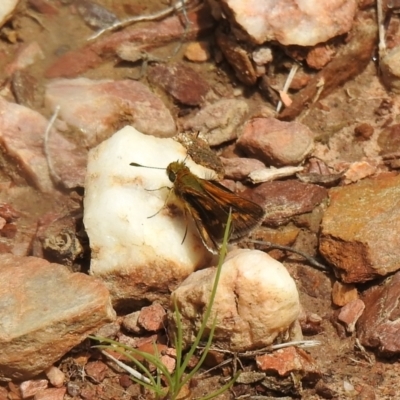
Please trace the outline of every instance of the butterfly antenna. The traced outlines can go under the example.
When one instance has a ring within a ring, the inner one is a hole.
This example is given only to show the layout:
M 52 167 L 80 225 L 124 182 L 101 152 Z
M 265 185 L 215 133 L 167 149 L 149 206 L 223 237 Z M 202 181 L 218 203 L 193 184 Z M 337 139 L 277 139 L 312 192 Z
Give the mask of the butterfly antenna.
M 136 163 L 133 162 L 128 165 L 133 166 L 146 168 L 155 169 L 165 170 L 166 169 L 162 167 L 158 167 L 146 166 Z

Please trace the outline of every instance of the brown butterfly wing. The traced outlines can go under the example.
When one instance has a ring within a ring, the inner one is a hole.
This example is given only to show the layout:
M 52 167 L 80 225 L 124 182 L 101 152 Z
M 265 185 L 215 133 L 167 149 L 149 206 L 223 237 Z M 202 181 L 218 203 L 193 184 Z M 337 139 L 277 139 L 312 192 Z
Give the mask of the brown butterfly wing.
M 264 216 L 264 210 L 260 206 L 253 202 L 237 195 L 215 181 L 208 181 L 200 179 L 202 190 L 193 189 L 189 186 L 185 186 L 185 189 L 179 192 L 179 196 L 185 201 L 187 210 L 191 213 L 193 218 L 205 244 L 209 248 L 211 242 L 217 249 L 222 241 L 230 209 L 232 213 L 232 228 L 230 240 L 236 240 L 241 238 L 247 234 L 261 222 Z

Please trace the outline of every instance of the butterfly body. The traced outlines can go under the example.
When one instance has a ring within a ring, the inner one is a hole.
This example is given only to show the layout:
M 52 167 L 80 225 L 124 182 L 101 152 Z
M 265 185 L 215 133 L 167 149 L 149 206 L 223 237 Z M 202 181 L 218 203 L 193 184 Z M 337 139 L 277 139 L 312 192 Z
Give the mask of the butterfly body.
M 257 204 L 234 193 L 216 181 L 212 181 L 200 178 L 191 172 L 184 162 L 177 161 L 169 164 L 166 170 L 169 180 L 174 184 L 173 189 L 174 194 L 183 204 L 185 209 L 192 217 L 204 244 L 212 253 L 217 253 L 222 243 L 222 241 L 230 209 L 232 216 L 232 226 L 229 240 L 233 241 L 241 239 L 262 222 L 265 213 L 262 207 Z

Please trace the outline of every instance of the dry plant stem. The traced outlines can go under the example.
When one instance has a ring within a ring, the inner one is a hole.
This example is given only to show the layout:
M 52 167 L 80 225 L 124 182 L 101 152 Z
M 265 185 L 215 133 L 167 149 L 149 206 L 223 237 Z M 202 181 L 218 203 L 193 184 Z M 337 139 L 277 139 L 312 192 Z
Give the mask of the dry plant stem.
M 299 66 L 295 63 L 293 65 L 282 90 L 285 94 L 289 90 L 290 86 L 297 71 Z M 277 105 L 276 112 L 279 113 L 281 109 L 282 105 L 282 101 L 280 100 Z
M 58 105 L 57 105 L 53 114 L 46 128 L 46 130 L 44 136 L 44 151 L 46 158 L 51 177 L 52 177 L 54 181 L 58 184 L 62 182 L 62 180 L 59 175 L 55 172 L 54 166 L 49 152 L 48 145 L 48 144 L 50 133 L 55 121 L 57 118 L 60 110 L 60 106 Z
M 101 353 L 105 356 L 113 361 L 120 367 L 126 371 L 137 379 L 147 383 L 151 385 L 151 381 L 148 378 L 141 374 L 139 372 L 120 361 L 105 351 L 101 349 Z
M 324 265 L 315 260 L 314 258 L 300 251 L 287 246 L 284 246 L 265 241 L 257 240 L 249 240 L 251 239 L 247 240 L 252 243 L 257 244 L 268 246 L 270 248 L 272 248 L 285 251 L 289 251 L 299 255 L 305 258 L 310 264 L 318 269 L 325 271 L 326 271 L 330 270 Z
M 167 16 L 174 12 L 183 10 L 184 15 L 187 22 L 187 17 L 185 5 L 191 0 L 178 0 L 175 4 L 160 11 L 151 14 L 135 16 L 122 21 L 117 22 L 110 26 L 106 28 L 102 29 L 87 39 L 88 41 L 96 39 L 105 33 L 108 32 L 123 28 L 134 23 L 140 22 L 157 20 Z
M 379 44 L 379 56 L 380 60 L 385 54 L 386 50 L 385 36 L 384 19 L 382 4 L 382 0 L 377 0 L 377 22 L 378 26 Z

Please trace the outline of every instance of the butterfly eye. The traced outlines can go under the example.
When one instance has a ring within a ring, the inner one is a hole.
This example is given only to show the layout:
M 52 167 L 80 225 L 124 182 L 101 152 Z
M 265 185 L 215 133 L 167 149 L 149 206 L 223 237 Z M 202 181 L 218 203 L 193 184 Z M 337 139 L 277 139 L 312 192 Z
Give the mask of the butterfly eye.
M 170 170 L 168 172 L 168 177 L 171 182 L 175 182 L 176 178 L 176 173 L 174 171 Z

